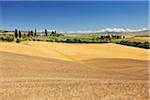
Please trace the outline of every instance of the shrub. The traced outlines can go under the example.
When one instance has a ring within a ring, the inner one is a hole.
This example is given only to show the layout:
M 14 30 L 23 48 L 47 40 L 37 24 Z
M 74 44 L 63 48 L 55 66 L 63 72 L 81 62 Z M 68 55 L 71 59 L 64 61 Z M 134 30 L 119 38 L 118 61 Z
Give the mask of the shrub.
M 80 43 L 82 41 L 80 39 L 74 38 L 72 42 L 76 43 Z
M 0 37 L 0 40 L 10 42 L 14 41 L 14 36 L 10 35 L 4 35 Z
M 48 42 L 53 42 L 55 41 L 50 39 L 48 40 L 46 41 Z
M 72 43 L 71 39 L 66 39 L 67 44 L 68 43 Z
M 16 43 L 20 43 L 21 41 L 21 39 L 17 38 L 16 41 Z
M 6 36 L 6 41 L 10 42 L 14 41 L 14 37 L 12 36 Z
M 100 43 L 107 43 L 111 42 L 111 40 L 107 38 L 103 38 L 105 39 L 100 39 Z
M 121 42 L 116 42 L 119 44 L 131 46 L 143 48 L 148 49 L 150 49 L 150 47 L 149 42 L 143 42 L 145 43 L 141 42 L 137 42 L 125 41 L 119 41 Z

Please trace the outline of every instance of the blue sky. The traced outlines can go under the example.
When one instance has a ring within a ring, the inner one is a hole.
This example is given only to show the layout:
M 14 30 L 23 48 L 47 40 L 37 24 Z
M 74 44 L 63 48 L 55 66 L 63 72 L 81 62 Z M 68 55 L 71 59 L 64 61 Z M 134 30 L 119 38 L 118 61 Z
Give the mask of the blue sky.
M 106 28 L 144 28 L 148 27 L 148 11 L 149 7 L 148 5 L 149 1 L 19 1 L 0 1 L 0 28 L 9 29 L 13 29 L 18 28 L 23 30 L 34 29 L 34 28 L 41 29 L 53 29 L 61 31 L 69 31 L 88 30 L 96 30 Z

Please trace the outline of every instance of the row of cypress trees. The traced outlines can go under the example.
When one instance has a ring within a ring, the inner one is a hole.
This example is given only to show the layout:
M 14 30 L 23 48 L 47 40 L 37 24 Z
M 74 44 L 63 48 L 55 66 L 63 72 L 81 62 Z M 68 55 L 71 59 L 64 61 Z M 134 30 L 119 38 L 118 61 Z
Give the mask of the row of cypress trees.
M 28 31 L 27 37 L 28 36 L 37 36 L 37 30 L 35 29 L 34 33 L 32 30 Z M 21 31 L 16 29 L 15 30 L 14 34 L 15 32 L 15 38 L 21 38 Z M 48 36 L 48 32 L 46 28 L 45 31 L 45 36 Z M 56 31 L 52 31 L 51 34 L 56 34 Z
M 15 38 L 21 38 L 21 31 L 19 29 L 19 32 L 16 28 L 15 31 Z

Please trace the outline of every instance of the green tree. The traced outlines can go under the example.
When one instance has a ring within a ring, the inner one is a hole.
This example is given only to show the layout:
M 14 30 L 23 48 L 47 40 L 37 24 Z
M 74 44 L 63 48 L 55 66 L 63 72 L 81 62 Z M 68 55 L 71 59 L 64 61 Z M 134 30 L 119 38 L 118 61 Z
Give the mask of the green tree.
M 19 38 L 21 38 L 21 31 L 19 29 Z
M 30 33 L 31 33 L 31 37 L 32 36 L 34 35 L 32 29 Z
M 18 32 L 16 28 L 14 34 L 15 32 L 15 38 L 19 37 L 18 36 Z
M 35 28 L 34 36 L 37 36 L 37 32 Z
M 46 28 L 45 31 L 45 36 L 48 36 L 48 33 Z
M 21 41 L 18 37 L 16 40 L 16 43 L 20 43 Z
M 33 36 L 34 35 L 32 30 L 30 31 L 28 31 L 28 36 Z
M 51 34 L 56 34 L 56 31 L 52 31 Z
M 69 39 L 66 39 L 67 44 L 68 43 L 69 43 L 73 42 Z
M 28 35 L 28 38 L 31 34 L 31 31 L 28 31 L 27 37 Z

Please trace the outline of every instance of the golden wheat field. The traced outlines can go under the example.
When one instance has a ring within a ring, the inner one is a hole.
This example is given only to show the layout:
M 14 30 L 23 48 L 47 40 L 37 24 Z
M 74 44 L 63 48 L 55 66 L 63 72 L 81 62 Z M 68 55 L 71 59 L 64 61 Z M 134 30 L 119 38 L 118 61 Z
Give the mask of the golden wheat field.
M 137 37 L 131 36 L 130 38 L 130 35 L 127 39 L 128 41 L 139 42 L 149 42 L 150 41 L 150 37 Z
M 17 44 L 18 43 L 12 43 L 0 42 L 0 100 L 148 100 L 149 98 L 148 70 L 149 60 L 149 50 L 145 49 L 138 48 L 109 43 L 107 44 L 72 44 L 62 43 L 40 42 L 35 42 L 28 41 Z

